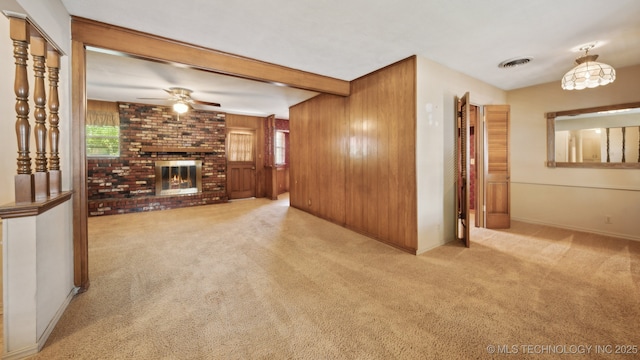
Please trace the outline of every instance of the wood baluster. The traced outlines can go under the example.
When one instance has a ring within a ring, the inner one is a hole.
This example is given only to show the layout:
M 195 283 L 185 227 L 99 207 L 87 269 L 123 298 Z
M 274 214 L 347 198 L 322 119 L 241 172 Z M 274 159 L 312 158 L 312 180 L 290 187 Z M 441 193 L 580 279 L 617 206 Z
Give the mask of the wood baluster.
M 10 34 L 14 47 L 15 70 L 14 89 L 16 97 L 16 102 L 15 109 L 17 114 L 15 127 L 16 131 L 18 152 L 17 165 L 17 174 L 15 177 L 15 201 L 17 204 L 24 203 L 29 203 L 35 201 L 34 182 L 31 167 L 31 162 L 29 146 L 30 125 L 29 120 L 29 105 L 28 101 L 29 87 L 28 82 L 27 67 L 29 40 L 29 27 L 25 19 L 11 17 L 10 20 Z
M 34 94 L 33 94 L 35 105 L 34 115 L 35 119 L 34 133 L 36 150 L 34 182 L 35 196 L 35 200 L 45 200 L 49 195 L 49 178 L 47 170 L 46 142 L 47 136 L 46 120 L 47 116 L 45 107 L 46 105 L 46 95 L 44 82 L 45 70 L 46 41 L 41 37 L 31 37 L 31 54 L 33 59 L 34 77 Z
M 638 140 L 639 138 L 638 145 L 638 161 L 640 164 L 640 125 L 638 128 Z
M 625 140 L 626 134 L 626 128 L 624 127 L 622 127 L 622 163 L 625 163 L 626 161 L 625 156 L 626 138 Z
M 47 54 L 47 62 L 49 86 L 49 99 L 48 103 L 49 113 L 49 123 L 50 129 L 49 133 L 50 155 L 49 163 L 50 167 L 49 176 L 50 195 L 53 196 L 61 193 L 61 177 L 59 151 L 59 109 L 58 86 L 59 77 L 60 57 L 59 53 L 54 50 L 49 50 Z

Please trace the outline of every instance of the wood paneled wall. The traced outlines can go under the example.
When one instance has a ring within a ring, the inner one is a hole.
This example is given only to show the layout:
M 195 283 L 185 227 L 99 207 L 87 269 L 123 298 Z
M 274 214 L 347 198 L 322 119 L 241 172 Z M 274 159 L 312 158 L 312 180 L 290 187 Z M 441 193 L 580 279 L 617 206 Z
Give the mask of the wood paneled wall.
M 346 112 L 346 98 L 332 95 L 321 95 L 290 108 L 290 202 L 292 206 L 306 211 L 339 224 L 345 225 L 345 200 L 346 166 L 348 154 L 348 132 Z
M 277 195 L 284 193 L 289 191 L 289 167 L 287 166 L 278 166 L 280 167 L 276 167 L 276 179 L 277 183 L 276 185 L 277 191 Z
M 416 143 L 416 58 L 412 57 L 353 81 L 351 85 L 351 95 L 345 98 L 327 95 L 322 95 L 290 108 L 291 144 L 291 205 L 373 237 L 381 241 L 413 253 L 417 252 Z
M 227 130 L 240 129 L 254 130 L 256 138 L 256 197 L 265 197 L 266 195 L 265 160 L 264 148 L 265 149 L 264 123 L 267 119 L 263 117 L 250 116 L 233 114 L 226 114 L 226 126 Z

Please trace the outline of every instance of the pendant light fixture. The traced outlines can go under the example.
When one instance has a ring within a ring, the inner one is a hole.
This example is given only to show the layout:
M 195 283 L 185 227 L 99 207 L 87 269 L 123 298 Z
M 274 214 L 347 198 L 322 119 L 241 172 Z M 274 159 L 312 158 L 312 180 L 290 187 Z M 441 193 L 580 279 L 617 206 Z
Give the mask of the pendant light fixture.
M 599 55 L 588 55 L 589 50 L 593 48 L 595 44 L 591 44 L 580 48 L 581 51 L 585 51 L 585 55 L 581 56 L 576 59 L 577 66 L 565 74 L 562 80 L 562 88 L 565 90 L 581 90 L 587 88 L 594 88 L 598 86 L 603 86 L 613 82 L 616 77 L 615 69 L 609 65 L 595 61 Z

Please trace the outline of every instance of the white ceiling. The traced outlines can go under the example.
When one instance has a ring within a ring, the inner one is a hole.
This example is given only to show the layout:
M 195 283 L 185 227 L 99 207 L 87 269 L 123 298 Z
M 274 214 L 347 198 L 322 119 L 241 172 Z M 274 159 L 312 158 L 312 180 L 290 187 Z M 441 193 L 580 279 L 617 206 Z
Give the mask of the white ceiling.
M 590 52 L 601 55 L 598 60 L 618 68 L 640 64 L 640 0 L 546 0 L 526 1 L 500 0 L 482 1 L 448 0 L 319 0 L 312 1 L 262 0 L 109 0 L 61 0 L 70 14 L 113 24 L 268 62 L 345 80 L 351 80 L 412 55 L 420 55 L 505 90 L 509 90 L 558 80 L 572 67 L 581 45 L 596 42 L 596 49 Z M 273 114 L 287 119 L 289 106 L 315 95 L 309 92 L 178 68 L 167 65 L 92 52 L 88 62 L 88 97 L 106 100 L 133 101 L 141 97 L 165 97 L 164 87 L 181 86 L 194 90 L 193 98 L 222 103 L 222 111 L 261 115 Z M 498 68 L 501 61 L 525 56 L 534 58 L 529 64 L 509 69 Z

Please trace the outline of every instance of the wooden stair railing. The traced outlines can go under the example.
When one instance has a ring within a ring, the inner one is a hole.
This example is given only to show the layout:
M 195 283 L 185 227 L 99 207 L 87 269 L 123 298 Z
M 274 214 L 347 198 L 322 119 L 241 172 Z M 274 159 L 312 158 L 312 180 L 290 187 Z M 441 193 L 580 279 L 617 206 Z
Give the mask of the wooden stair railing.
M 35 104 L 34 116 L 35 120 L 34 132 L 36 149 L 35 166 L 34 182 L 35 200 L 41 200 L 46 199 L 49 195 L 49 179 L 47 169 L 47 160 L 46 149 L 47 129 L 45 124 L 47 119 L 46 108 L 46 95 L 44 83 L 45 69 L 46 41 L 42 38 L 32 36 L 31 41 L 31 53 L 33 58 L 34 76 L 35 78 L 33 95 Z
M 49 164 L 50 166 L 49 177 L 50 195 L 54 196 L 62 192 L 61 183 L 60 161 L 59 154 L 59 117 L 58 113 L 59 109 L 58 86 L 59 77 L 60 57 L 59 52 L 50 49 L 47 53 L 47 64 L 49 72 L 49 100 L 48 104 L 49 110 L 49 120 L 50 130 L 49 134 L 50 154 Z
M 58 78 L 60 63 L 58 51 L 50 44 L 46 40 L 44 36 L 24 18 L 16 17 L 10 17 L 10 36 L 13 42 L 14 50 L 15 69 L 14 90 L 16 98 L 16 121 L 15 126 L 17 141 L 17 173 L 15 177 L 15 204 L 22 204 L 46 201 L 50 196 L 61 194 L 61 180 L 59 152 L 59 121 Z M 35 137 L 35 175 L 32 170 L 30 147 L 31 124 L 29 120 L 29 84 L 27 72 L 29 49 L 33 58 L 34 82 L 33 98 L 35 105 L 34 117 L 35 121 L 33 136 Z M 49 72 L 48 80 L 51 96 L 48 103 L 50 113 L 49 122 L 51 129 L 47 137 L 47 99 L 45 87 L 45 75 L 47 68 Z M 49 139 L 51 152 L 49 160 L 47 156 L 47 138 Z M 51 172 L 47 169 L 50 161 Z
M 29 147 L 29 137 L 30 131 L 28 94 L 29 96 L 29 88 L 27 74 L 28 49 L 30 37 L 29 34 L 29 27 L 26 20 L 17 18 L 10 18 L 10 34 L 14 47 L 15 70 L 14 89 L 16 97 L 16 131 L 18 151 L 17 166 L 17 174 L 15 177 L 15 203 L 26 203 L 35 201 L 33 178 L 31 170 L 31 161 Z

